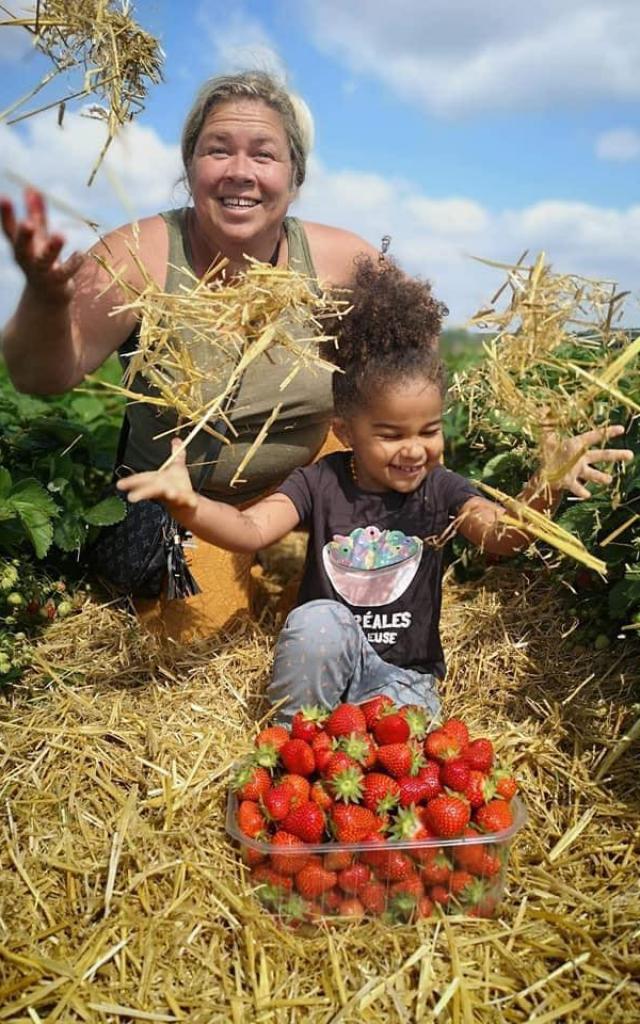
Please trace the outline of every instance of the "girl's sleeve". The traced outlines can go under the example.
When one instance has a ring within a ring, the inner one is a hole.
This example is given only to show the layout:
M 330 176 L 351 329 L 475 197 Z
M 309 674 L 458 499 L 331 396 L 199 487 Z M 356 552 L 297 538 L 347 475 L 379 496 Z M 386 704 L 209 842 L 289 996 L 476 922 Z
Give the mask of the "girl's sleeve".
M 319 487 L 319 465 L 316 464 L 294 470 L 276 490 L 276 493 L 283 493 L 292 501 L 300 518 L 301 525 L 305 525 L 310 521 L 314 497 Z
M 443 470 L 446 474 L 445 480 L 446 492 L 446 501 L 448 508 L 449 514 L 453 517 L 457 516 L 463 506 L 470 498 L 482 496 L 480 491 L 468 480 L 462 476 L 449 470 Z

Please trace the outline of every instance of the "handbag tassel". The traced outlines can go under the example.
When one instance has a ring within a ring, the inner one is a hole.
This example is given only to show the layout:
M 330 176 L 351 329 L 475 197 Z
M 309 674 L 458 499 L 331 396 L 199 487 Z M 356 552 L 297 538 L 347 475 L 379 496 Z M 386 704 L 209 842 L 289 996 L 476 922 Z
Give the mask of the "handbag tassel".
M 183 546 L 183 536 L 177 525 L 173 524 L 165 538 L 165 547 L 167 559 L 167 600 L 188 598 L 202 592 L 187 563 Z

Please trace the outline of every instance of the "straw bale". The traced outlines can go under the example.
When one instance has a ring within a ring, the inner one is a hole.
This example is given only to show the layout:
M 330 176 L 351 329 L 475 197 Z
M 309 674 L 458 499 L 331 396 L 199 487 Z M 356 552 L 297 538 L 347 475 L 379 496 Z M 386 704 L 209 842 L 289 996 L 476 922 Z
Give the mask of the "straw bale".
M 106 123 L 107 138 L 90 174 L 88 184 L 91 184 L 111 142 L 121 128 L 143 110 L 148 87 L 161 81 L 161 71 L 164 55 L 157 39 L 145 31 L 131 16 L 129 0 L 37 0 L 31 11 L 24 16 L 0 9 L 10 15 L 9 19 L 0 23 L 0 27 L 23 27 L 32 34 L 34 47 L 49 58 L 53 67 L 31 91 L 0 113 L 0 120 L 11 124 L 55 106 L 59 108 L 59 124 L 63 120 L 66 103 L 73 99 L 92 96 L 97 100 L 85 113 Z M 16 114 L 34 96 L 60 74 L 68 75 L 78 71 L 82 72 L 82 80 L 74 91 L 38 108 Z
M 540 1021 L 574 1024 L 629 1024 L 638 1020 L 640 896 L 637 883 L 640 793 L 632 743 L 619 744 L 638 717 L 639 678 L 636 640 L 627 640 L 614 655 L 581 649 L 545 575 L 495 566 L 480 585 L 446 583 L 443 626 L 450 671 L 442 690 L 447 713 L 463 715 L 476 733 L 495 736 L 502 757 L 514 764 L 531 817 L 512 849 L 505 897 L 496 920 L 440 918 L 391 929 L 377 922 L 324 929 L 311 936 L 277 927 L 249 890 L 238 858 L 224 835 L 224 804 L 230 764 L 247 750 L 258 721 L 266 714 L 263 695 L 274 637 L 247 619 L 239 619 L 221 634 L 187 648 L 148 637 L 127 614 L 112 607 L 88 605 L 78 616 L 53 625 L 39 645 L 32 669 L 19 687 L 5 693 L 0 728 L 0 1021 L 187 1021 L 199 1024 L 262 1022 L 271 1024 L 448 1020 L 463 1024 Z

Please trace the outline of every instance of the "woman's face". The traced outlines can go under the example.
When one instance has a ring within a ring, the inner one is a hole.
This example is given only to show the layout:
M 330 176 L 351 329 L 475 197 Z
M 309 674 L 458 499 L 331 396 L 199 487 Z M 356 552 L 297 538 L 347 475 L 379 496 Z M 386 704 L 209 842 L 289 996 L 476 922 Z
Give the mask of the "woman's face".
M 213 108 L 203 124 L 189 169 L 189 181 L 199 228 L 213 245 L 243 245 L 247 254 L 266 260 L 272 254 L 260 252 L 261 246 L 275 246 L 282 222 L 295 191 L 292 182 L 292 166 L 288 141 L 280 115 L 260 100 L 240 99 L 225 102 Z

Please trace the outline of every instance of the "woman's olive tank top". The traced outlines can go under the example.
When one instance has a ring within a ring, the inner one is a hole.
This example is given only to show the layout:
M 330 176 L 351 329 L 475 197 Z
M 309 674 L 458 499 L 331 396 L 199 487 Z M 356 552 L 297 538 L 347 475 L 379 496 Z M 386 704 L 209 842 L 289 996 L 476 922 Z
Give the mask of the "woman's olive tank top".
M 208 496 L 234 504 L 247 501 L 271 489 L 297 467 L 309 462 L 320 448 L 327 432 L 332 410 L 331 377 L 329 372 L 320 368 L 302 369 L 281 392 L 278 388 L 292 368 L 293 360 L 286 350 L 278 347 L 253 362 L 245 372 L 229 418 L 238 436 L 228 435 L 230 443 L 222 446 L 200 491 Z M 129 469 L 138 472 L 158 468 L 170 453 L 170 436 L 156 437 L 175 426 L 175 414 L 167 410 L 158 411 L 150 404 L 141 402 L 128 405 L 129 433 L 122 462 Z M 186 226 L 187 208 L 161 213 L 167 225 L 169 245 L 165 291 L 175 293 L 194 284 L 181 268 L 191 268 L 192 262 Z M 285 218 L 284 225 L 288 246 L 288 266 L 316 281 L 317 277 L 303 226 L 297 218 Z M 204 389 L 205 399 L 219 393 L 219 383 L 226 381 L 233 363 L 207 344 L 192 341 L 190 346 L 200 366 L 211 371 L 211 385 Z M 231 479 L 258 432 L 276 405 L 282 402 L 282 411 L 243 473 L 248 482 L 230 487 Z M 198 483 L 208 447 L 211 436 L 201 431 L 189 446 L 188 459 L 193 483 Z M 137 345 L 137 330 L 121 348 L 121 362 L 126 366 L 126 354 Z M 133 383 L 133 389 L 142 395 L 154 393 L 139 374 Z M 293 323 L 290 332 L 298 337 L 308 333 Z

